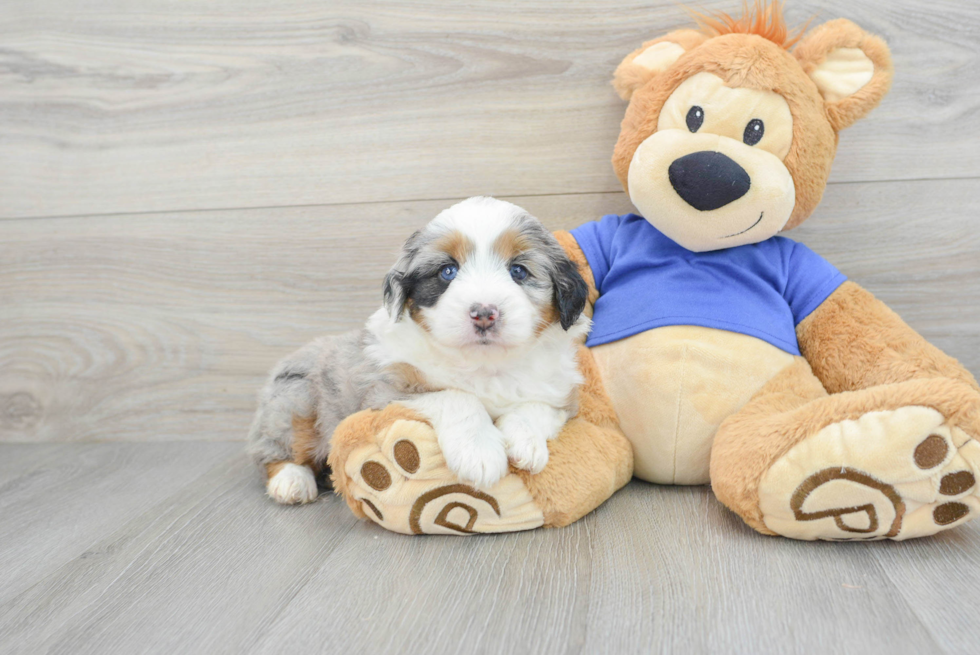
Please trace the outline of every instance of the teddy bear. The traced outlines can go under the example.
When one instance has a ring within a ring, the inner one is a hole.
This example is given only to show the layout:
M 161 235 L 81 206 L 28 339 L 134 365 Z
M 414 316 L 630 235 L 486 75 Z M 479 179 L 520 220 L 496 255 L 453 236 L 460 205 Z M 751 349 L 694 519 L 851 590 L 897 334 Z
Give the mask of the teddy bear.
M 604 218 L 555 235 L 590 286 L 587 309 L 594 326 L 578 358 L 584 379 L 578 414 L 549 445 L 550 463 L 538 475 L 515 469 L 491 490 L 462 485 L 445 466 L 433 429 L 425 420 L 398 404 L 349 416 L 335 431 L 329 461 L 334 486 L 356 514 L 400 533 L 468 534 L 566 526 L 596 508 L 632 477 L 658 484 L 710 484 L 716 497 L 759 533 L 805 540 L 903 540 L 958 526 L 980 513 L 980 386 L 966 369 L 915 333 L 894 312 L 807 247 L 777 234 L 800 225 L 816 209 L 826 185 L 840 132 L 873 109 L 888 91 L 893 70 L 887 44 L 844 18 L 791 34 L 777 3 L 748 8 L 742 17 L 697 15 L 699 28 L 678 30 L 648 42 L 626 57 L 615 72 L 613 85 L 628 105 L 611 163 L 638 213 Z

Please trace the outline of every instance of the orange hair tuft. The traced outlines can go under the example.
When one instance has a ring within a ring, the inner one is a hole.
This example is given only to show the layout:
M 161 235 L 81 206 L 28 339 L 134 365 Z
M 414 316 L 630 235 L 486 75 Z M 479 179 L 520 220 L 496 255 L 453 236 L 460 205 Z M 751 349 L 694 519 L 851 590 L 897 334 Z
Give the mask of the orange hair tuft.
M 787 27 L 783 14 L 782 2 L 774 0 L 755 0 L 751 8 L 746 0 L 743 0 L 743 12 L 741 17 L 735 18 L 724 12 L 718 12 L 714 14 L 707 14 L 693 10 L 689 11 L 704 33 L 712 37 L 730 34 L 752 34 L 760 36 L 785 49 L 791 48 L 803 35 L 809 25 L 809 21 L 801 27 L 792 31 Z

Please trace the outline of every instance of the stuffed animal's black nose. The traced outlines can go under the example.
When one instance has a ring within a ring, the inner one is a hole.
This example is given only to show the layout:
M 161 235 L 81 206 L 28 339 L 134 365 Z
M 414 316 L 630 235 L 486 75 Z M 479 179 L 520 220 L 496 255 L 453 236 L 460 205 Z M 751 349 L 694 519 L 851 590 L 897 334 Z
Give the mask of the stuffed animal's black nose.
M 711 151 L 702 151 L 689 154 L 679 158 L 672 163 L 668 170 L 669 181 L 680 197 L 693 207 L 701 211 L 708 211 L 720 208 L 742 197 L 749 190 L 751 182 L 750 177 L 740 165 L 723 153 Z

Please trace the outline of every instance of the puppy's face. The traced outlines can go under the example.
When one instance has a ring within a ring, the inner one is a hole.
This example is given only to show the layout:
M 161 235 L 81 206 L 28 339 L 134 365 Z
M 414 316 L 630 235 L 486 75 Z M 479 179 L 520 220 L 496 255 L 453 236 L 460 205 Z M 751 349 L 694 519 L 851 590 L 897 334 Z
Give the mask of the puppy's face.
M 386 308 L 394 320 L 412 320 L 440 344 L 453 348 L 513 348 L 529 343 L 551 325 L 559 325 L 566 330 L 579 318 L 586 302 L 587 286 L 556 240 L 537 220 L 515 205 L 484 196 L 466 200 L 442 212 L 426 227 L 409 238 L 398 261 L 385 279 L 384 287 Z

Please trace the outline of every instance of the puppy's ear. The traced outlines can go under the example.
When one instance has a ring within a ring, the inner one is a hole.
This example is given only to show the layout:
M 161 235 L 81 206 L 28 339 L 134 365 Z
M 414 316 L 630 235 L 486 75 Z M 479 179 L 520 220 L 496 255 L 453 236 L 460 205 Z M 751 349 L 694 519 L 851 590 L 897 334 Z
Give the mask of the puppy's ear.
M 407 274 L 413 260 L 418 251 L 421 234 L 421 231 L 415 231 L 406 241 L 403 245 L 401 253 L 395 264 L 386 275 L 383 282 L 383 289 L 384 305 L 390 317 L 395 321 L 400 319 L 411 291 Z
M 588 288 L 577 267 L 571 260 L 563 256 L 559 261 L 552 274 L 552 282 L 554 290 L 554 303 L 558 311 L 562 328 L 567 331 L 578 319 L 585 307 L 588 294 Z
M 404 310 L 407 298 L 407 294 L 403 286 L 404 278 L 404 273 L 393 268 L 386 275 L 384 279 L 383 286 L 384 305 L 390 317 L 397 322 Z
M 680 56 L 704 42 L 708 37 L 699 31 L 690 29 L 681 29 L 645 43 L 638 49 L 628 55 L 617 68 L 614 74 L 613 86 L 623 100 L 629 100 L 634 91 L 674 64 Z
M 876 107 L 889 89 L 894 74 L 889 49 L 882 39 L 866 32 L 852 22 L 845 19 L 837 19 L 824 24 L 807 34 L 797 45 L 793 53 L 817 87 L 825 102 L 828 117 L 835 131 L 845 129 Z

